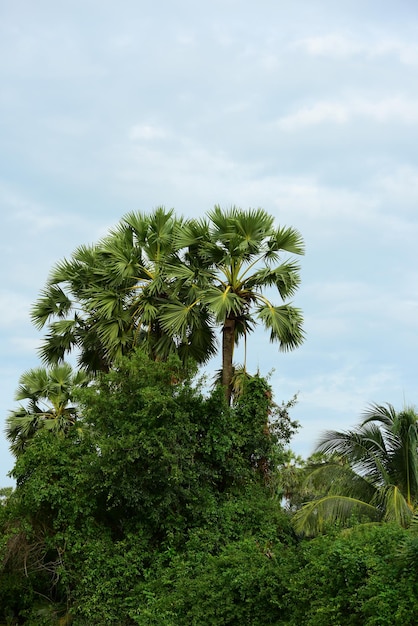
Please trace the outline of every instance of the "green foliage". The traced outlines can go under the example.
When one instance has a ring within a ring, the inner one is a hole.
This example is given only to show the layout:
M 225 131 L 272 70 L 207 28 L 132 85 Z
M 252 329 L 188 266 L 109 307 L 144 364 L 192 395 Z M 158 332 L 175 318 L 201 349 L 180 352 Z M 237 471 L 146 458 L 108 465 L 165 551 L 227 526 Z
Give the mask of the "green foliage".
M 303 541 L 301 545 L 301 560 L 291 575 L 288 600 L 292 607 L 290 619 L 285 622 L 288 626 L 303 624 L 307 626 L 379 626 L 391 626 L 412 625 L 416 623 L 418 581 L 415 567 L 413 573 L 404 567 L 398 556 L 400 546 L 408 532 L 396 525 L 382 525 L 361 525 L 354 529 L 317 538 L 311 541 Z
M 145 600 L 136 613 L 131 612 L 136 624 L 145 626 L 164 623 L 169 625 L 186 624 L 205 624 L 215 626 L 219 624 L 263 626 L 270 624 L 278 624 L 282 610 L 283 582 L 278 572 L 282 565 L 280 556 L 276 557 L 272 550 L 283 551 L 279 543 L 262 545 L 254 537 L 228 543 L 215 555 L 202 553 L 181 555 L 163 568 L 160 578 L 142 592 Z
M 349 524 L 364 517 L 372 521 L 394 521 L 406 528 L 411 523 L 418 501 L 418 416 L 411 407 L 397 413 L 393 406 L 389 404 L 385 406 L 373 405 L 367 410 L 358 428 L 345 432 L 333 431 L 325 432 L 318 446 L 318 451 L 328 456 L 327 462 L 311 466 L 308 480 L 317 487 L 318 497 L 309 502 L 296 513 L 294 518 L 296 531 L 310 535 L 315 535 L 334 523 Z
M 293 228 L 274 228 L 274 218 L 262 209 L 243 210 L 234 207 L 226 211 L 217 206 L 208 215 L 207 220 L 185 220 L 160 206 L 149 214 L 133 213 L 126 215 L 106 237 L 93 246 L 79 246 L 69 260 L 64 259 L 53 268 L 44 290 L 32 309 L 32 320 L 38 328 L 47 328 L 47 335 L 40 351 L 41 358 L 48 364 L 58 364 L 71 351 L 77 348 L 80 366 L 92 372 L 107 371 L 118 364 L 121 358 L 139 345 L 155 360 L 165 360 L 174 352 L 185 364 L 191 359 L 198 363 L 205 363 L 217 350 L 216 327 L 222 328 L 222 371 L 226 397 L 230 399 L 234 344 L 250 333 L 258 321 L 269 330 L 271 340 L 278 342 L 281 350 L 294 349 L 302 343 L 304 337 L 301 311 L 285 301 L 292 297 L 298 288 L 300 281 L 298 263 L 279 259 L 282 253 L 299 255 L 305 253 L 301 235 Z M 276 307 L 268 300 L 264 292 L 275 287 L 283 304 Z
M 64 363 L 48 369 L 41 367 L 31 369 L 23 373 L 19 380 L 19 386 L 15 395 L 17 401 L 27 401 L 27 406 L 20 405 L 18 409 L 11 412 L 6 421 L 6 435 L 11 444 L 11 450 L 16 456 L 22 453 L 30 444 L 34 436 L 42 429 L 52 430 L 57 434 L 64 436 L 75 425 L 78 415 L 77 409 L 73 404 L 74 393 L 77 388 L 87 385 L 90 379 L 84 371 L 73 371 L 69 364 Z
M 82 417 L 82 429 L 71 429 L 65 439 L 44 428 L 17 459 L 13 472 L 17 487 L 1 509 L 3 534 L 1 587 L 7 590 L 3 614 L 8 611 L 29 623 L 72 615 L 74 624 L 135 624 L 158 590 L 165 591 L 164 570 L 172 568 L 174 577 L 182 559 L 192 561 L 213 556 L 226 566 L 227 558 L 221 552 L 230 550 L 237 568 L 254 552 L 255 563 L 271 559 L 262 552 L 293 533 L 274 496 L 274 467 L 296 425 L 290 419 L 286 408 L 273 405 L 269 385 L 259 377 L 252 379 L 233 408 L 227 405 L 222 388 L 205 397 L 198 389 L 200 383 L 191 381 L 195 372 L 187 373 L 178 359 L 156 363 L 139 351 L 121 362 L 118 369 L 105 374 L 76 394 Z M 243 585 L 249 598 L 252 589 L 249 578 Z M 253 589 L 264 587 L 260 578 Z M 195 574 L 205 575 L 201 567 Z
M 265 490 L 259 485 L 253 485 L 238 495 L 232 494 L 219 505 L 213 508 L 197 528 L 191 529 L 180 550 L 170 548 L 160 554 L 160 558 L 156 560 L 152 574 L 136 590 L 137 602 L 130 613 L 136 624 L 146 625 L 163 623 L 170 624 L 274 624 L 280 614 L 280 598 L 285 588 L 285 555 L 292 550 L 293 539 L 288 519 L 274 500 L 266 497 Z
M 7 491 L 0 509 L 0 622 L 12 624 L 86 626 L 95 623 L 105 626 L 249 625 L 254 626 L 412 626 L 416 620 L 418 588 L 416 524 L 408 531 L 394 524 L 357 524 L 353 530 L 334 531 L 313 540 L 298 539 L 292 530 L 291 519 L 279 504 L 285 481 L 276 470 L 289 462 L 288 443 L 298 425 L 288 415 L 295 400 L 275 406 L 269 384 L 259 376 L 247 378 L 232 408 L 227 404 L 222 387 L 205 396 L 199 390 L 201 383 L 174 357 L 167 362 L 154 362 L 140 351 L 121 361 L 120 366 L 76 393 L 82 416 L 82 429 L 70 429 L 66 437 L 60 437 L 52 430 L 42 429 L 17 459 L 13 472 L 17 488 Z

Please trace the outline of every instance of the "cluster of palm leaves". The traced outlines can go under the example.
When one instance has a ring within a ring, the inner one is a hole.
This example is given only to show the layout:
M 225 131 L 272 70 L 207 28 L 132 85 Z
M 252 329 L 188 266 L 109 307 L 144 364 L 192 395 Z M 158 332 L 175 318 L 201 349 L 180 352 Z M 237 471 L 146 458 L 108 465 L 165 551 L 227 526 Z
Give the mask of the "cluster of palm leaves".
M 134 213 L 127 215 L 109 235 L 97 244 L 78 248 L 70 259 L 62 261 L 53 269 L 45 289 L 32 311 L 33 321 L 40 329 L 47 325 L 48 332 L 41 351 L 41 358 L 47 363 L 59 363 L 73 348 L 79 352 L 79 365 L 89 371 L 107 370 L 136 345 L 141 345 L 155 359 L 166 359 L 170 353 L 176 352 L 184 362 L 191 357 L 198 363 L 204 363 L 217 352 L 216 328 L 220 328 L 222 339 L 222 382 L 229 391 L 233 374 L 233 355 L 235 343 L 252 330 L 258 320 L 270 331 L 270 338 L 284 350 L 294 349 L 303 342 L 302 317 L 300 310 L 285 301 L 295 293 L 300 283 L 298 264 L 290 260 L 279 261 L 280 253 L 303 254 L 303 240 L 294 228 L 275 228 L 273 217 L 261 209 L 243 211 L 235 207 L 225 211 L 216 207 L 202 220 L 177 218 L 172 211 L 159 208 L 150 214 Z M 265 288 L 276 288 L 283 303 L 275 307 L 264 294 Z
M 88 384 L 90 378 L 88 374 L 82 370 L 74 372 L 69 364 L 64 363 L 48 369 L 41 367 L 31 369 L 22 374 L 15 397 L 17 401 L 27 401 L 26 406 L 22 404 L 14 411 L 10 413 L 6 420 L 6 435 L 11 444 L 11 451 L 17 456 L 25 450 L 35 434 L 42 429 L 53 430 L 59 435 L 65 435 L 71 427 L 75 425 L 78 416 L 76 407 L 73 403 L 73 393 L 75 389 Z
M 383 405 L 372 404 L 366 411 L 360 424 L 356 429 L 341 432 L 337 431 L 324 432 L 316 450 L 325 455 L 325 461 L 311 466 L 307 480 L 313 491 L 320 495 L 305 504 L 294 516 L 296 530 L 307 535 L 314 535 L 336 524 L 344 525 L 361 521 L 375 522 L 394 521 L 407 528 L 413 520 L 418 504 L 418 416 L 413 408 L 406 408 L 398 413 L 391 404 Z

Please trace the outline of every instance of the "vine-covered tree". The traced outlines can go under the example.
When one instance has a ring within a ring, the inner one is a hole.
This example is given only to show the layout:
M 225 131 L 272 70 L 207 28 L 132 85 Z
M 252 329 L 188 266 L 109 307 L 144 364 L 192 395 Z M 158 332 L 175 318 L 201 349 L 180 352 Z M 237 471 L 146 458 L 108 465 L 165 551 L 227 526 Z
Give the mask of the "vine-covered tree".
M 118 367 L 97 376 L 90 385 L 79 391 L 77 398 L 82 414 L 83 432 L 71 427 L 66 437 L 58 437 L 44 427 L 17 458 L 12 474 L 17 487 L 0 512 L 0 620 L 6 621 L 6 609 L 16 622 L 37 624 L 58 623 L 58 613 L 74 618 L 73 624 L 147 624 L 148 605 L 155 593 L 157 602 L 165 602 L 171 560 L 187 559 L 193 572 L 198 558 L 212 558 L 231 544 L 231 552 L 237 552 L 237 570 L 250 554 L 255 566 L 266 561 L 264 543 L 276 541 L 278 554 L 291 533 L 289 521 L 274 498 L 274 475 L 283 449 L 295 428 L 285 408 L 275 407 L 268 382 L 255 376 L 234 407 L 229 407 L 219 387 L 204 397 L 197 382 L 190 379 L 177 357 L 155 362 L 139 350 L 122 359 Z M 254 586 L 248 576 L 248 591 L 265 588 L 261 572 Z M 254 600 L 263 616 L 268 612 L 263 599 Z M 244 603 L 239 612 L 251 616 L 253 609 Z M 173 623 L 188 623 L 181 610 Z M 164 609 L 156 623 L 168 623 Z M 237 540 L 243 540 L 243 551 L 233 548 Z M 271 429 L 265 429 L 268 414 L 272 419 Z M 49 612 L 49 618 L 41 618 L 40 610 Z

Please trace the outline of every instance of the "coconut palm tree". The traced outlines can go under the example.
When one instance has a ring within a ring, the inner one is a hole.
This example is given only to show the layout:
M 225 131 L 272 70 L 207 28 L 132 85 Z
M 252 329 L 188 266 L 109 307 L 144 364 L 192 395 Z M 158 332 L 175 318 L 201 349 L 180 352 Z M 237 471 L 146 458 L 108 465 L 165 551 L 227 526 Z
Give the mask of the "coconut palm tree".
M 320 452 L 332 455 L 331 461 L 313 466 L 308 480 L 322 491 L 322 495 L 303 506 L 294 516 L 295 527 L 298 532 L 313 535 L 336 523 L 346 524 L 363 518 L 372 521 L 395 521 L 405 528 L 411 522 L 418 504 L 418 416 L 413 408 L 406 408 L 397 413 L 391 404 L 382 405 L 372 404 L 366 411 L 360 424 L 356 429 L 345 431 L 328 431 L 322 437 L 316 449 Z
M 142 345 L 154 359 L 165 359 L 171 352 L 177 352 L 184 361 L 191 357 L 201 364 L 215 352 L 215 340 L 209 313 L 197 310 L 181 333 L 164 330 L 160 321 L 161 313 L 174 296 L 181 300 L 187 295 L 174 270 L 185 262 L 177 245 L 176 233 L 183 226 L 183 219 L 175 217 L 172 210 L 168 211 L 160 207 L 148 216 L 139 212 L 127 214 L 109 235 L 93 246 L 80 246 L 70 259 L 57 264 L 50 276 L 46 288 L 33 308 L 32 319 L 40 329 L 48 324 L 49 332 L 41 350 L 41 358 L 47 363 L 59 363 L 71 349 L 77 348 L 80 352 L 79 365 L 90 371 L 107 370 L 123 355 L 128 353 L 137 345 Z M 165 270 L 170 267 L 170 274 Z
M 73 371 L 69 364 L 64 363 L 48 370 L 42 367 L 30 369 L 21 375 L 15 398 L 18 402 L 27 400 L 27 407 L 21 404 L 17 410 L 11 412 L 6 421 L 6 435 L 11 444 L 10 449 L 17 456 L 23 452 L 36 433 L 41 429 L 53 430 L 58 434 L 65 435 L 76 422 L 78 416 L 77 409 L 72 402 L 75 389 L 87 385 L 90 379 L 86 372 L 80 371 Z
M 208 220 L 188 221 L 177 234 L 177 244 L 179 248 L 186 250 L 185 257 L 188 263 L 173 269 L 176 278 L 183 281 L 183 288 L 189 285 L 190 292 L 188 298 L 168 303 L 161 315 L 161 324 L 166 333 L 173 329 L 181 334 L 198 311 L 207 311 L 213 320 L 214 325 L 221 327 L 222 341 L 222 382 L 229 403 L 232 391 L 234 347 L 241 337 L 246 338 L 258 321 L 270 332 L 270 340 L 279 342 L 279 349 L 286 351 L 297 347 L 303 342 L 302 317 L 301 311 L 285 301 L 294 295 L 300 283 L 298 264 L 291 260 L 279 261 L 282 252 L 300 255 L 304 252 L 303 240 L 298 231 L 292 228 L 278 228 L 274 226 L 274 218 L 262 209 L 251 209 L 244 211 L 235 207 L 225 211 L 217 206 L 208 215 Z M 284 303 L 277 306 L 271 302 L 265 292 L 274 287 Z

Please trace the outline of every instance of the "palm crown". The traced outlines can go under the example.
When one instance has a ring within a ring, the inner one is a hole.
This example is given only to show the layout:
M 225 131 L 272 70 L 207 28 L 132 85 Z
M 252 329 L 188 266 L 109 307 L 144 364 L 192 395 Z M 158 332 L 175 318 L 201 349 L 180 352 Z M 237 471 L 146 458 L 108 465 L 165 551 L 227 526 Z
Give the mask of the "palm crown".
M 54 430 L 57 434 L 65 434 L 71 426 L 75 424 L 78 414 L 73 402 L 73 393 L 76 388 L 87 385 L 90 379 L 84 371 L 73 371 L 69 364 L 64 363 L 48 370 L 41 367 L 31 369 L 23 373 L 19 381 L 19 386 L 15 395 L 16 401 L 27 401 L 27 407 L 21 404 L 18 409 L 10 413 L 6 421 L 6 435 L 11 444 L 11 450 L 16 456 L 24 451 L 37 432 L 42 429 Z
M 161 328 L 160 315 L 176 290 L 177 297 L 182 297 L 174 278 L 168 275 L 164 268 L 180 267 L 181 261 L 175 240 L 176 231 L 181 228 L 182 220 L 174 217 L 173 212 L 158 208 L 150 215 L 135 213 L 128 214 L 110 234 L 96 245 L 79 247 L 70 259 L 58 263 L 51 273 L 46 288 L 32 310 L 33 321 L 40 329 L 48 323 L 49 332 L 39 355 L 47 363 L 59 363 L 70 350 L 76 348 L 80 349 L 79 364 L 91 371 L 106 370 L 123 355 L 129 353 L 135 345 L 142 345 L 153 358 L 165 358 L 175 350 L 185 359 L 189 356 L 201 363 L 211 356 L 215 349 L 214 337 L 207 315 L 195 316 L 194 325 L 185 329 L 181 336 L 173 332 L 167 333 Z
M 299 265 L 292 261 L 284 261 L 278 265 L 279 253 L 304 254 L 303 240 L 298 232 L 291 228 L 274 228 L 273 217 L 261 209 L 243 211 L 235 207 L 223 212 L 219 206 L 208 214 L 209 220 L 193 221 L 185 224 L 177 238 L 178 246 L 187 250 L 187 258 L 192 262 L 178 270 L 174 268 L 177 277 L 190 287 L 189 300 L 172 302 L 165 309 L 161 317 L 163 327 L 167 330 L 174 328 L 181 332 L 196 308 L 207 310 L 222 330 L 222 381 L 230 398 L 230 388 L 233 372 L 233 358 L 234 346 L 240 337 L 252 331 L 258 320 L 269 330 L 271 341 L 278 341 L 281 350 L 291 350 L 303 342 L 302 317 L 300 310 L 287 303 L 276 306 L 264 294 L 265 288 L 276 288 L 282 301 L 294 295 L 299 285 Z
M 232 365 L 234 345 L 242 336 L 246 337 L 258 321 L 270 331 L 270 337 L 283 350 L 293 349 L 303 341 L 302 318 L 301 311 L 285 301 L 295 293 L 300 283 L 298 264 L 290 260 L 280 261 L 280 253 L 303 255 L 303 239 L 294 228 L 274 228 L 274 218 L 261 209 L 242 210 L 235 207 L 225 211 L 216 206 L 206 219 L 199 220 L 176 218 L 172 212 L 159 207 L 152 214 L 132 213 L 124 217 L 117 227 L 95 246 L 80 246 L 69 260 L 64 260 L 54 268 L 42 295 L 33 308 L 32 317 L 38 328 L 48 324 L 49 332 L 41 350 L 41 357 L 48 363 L 58 363 L 74 347 L 80 349 L 79 364 L 92 371 L 109 368 L 136 345 L 143 345 L 153 359 L 165 359 L 172 352 L 177 352 L 185 363 L 190 357 L 199 364 L 207 361 L 216 351 L 215 327 L 220 327 L 222 336 L 222 381 L 229 401 L 231 395 Z M 263 292 L 273 287 L 278 291 L 282 304 L 274 305 Z

